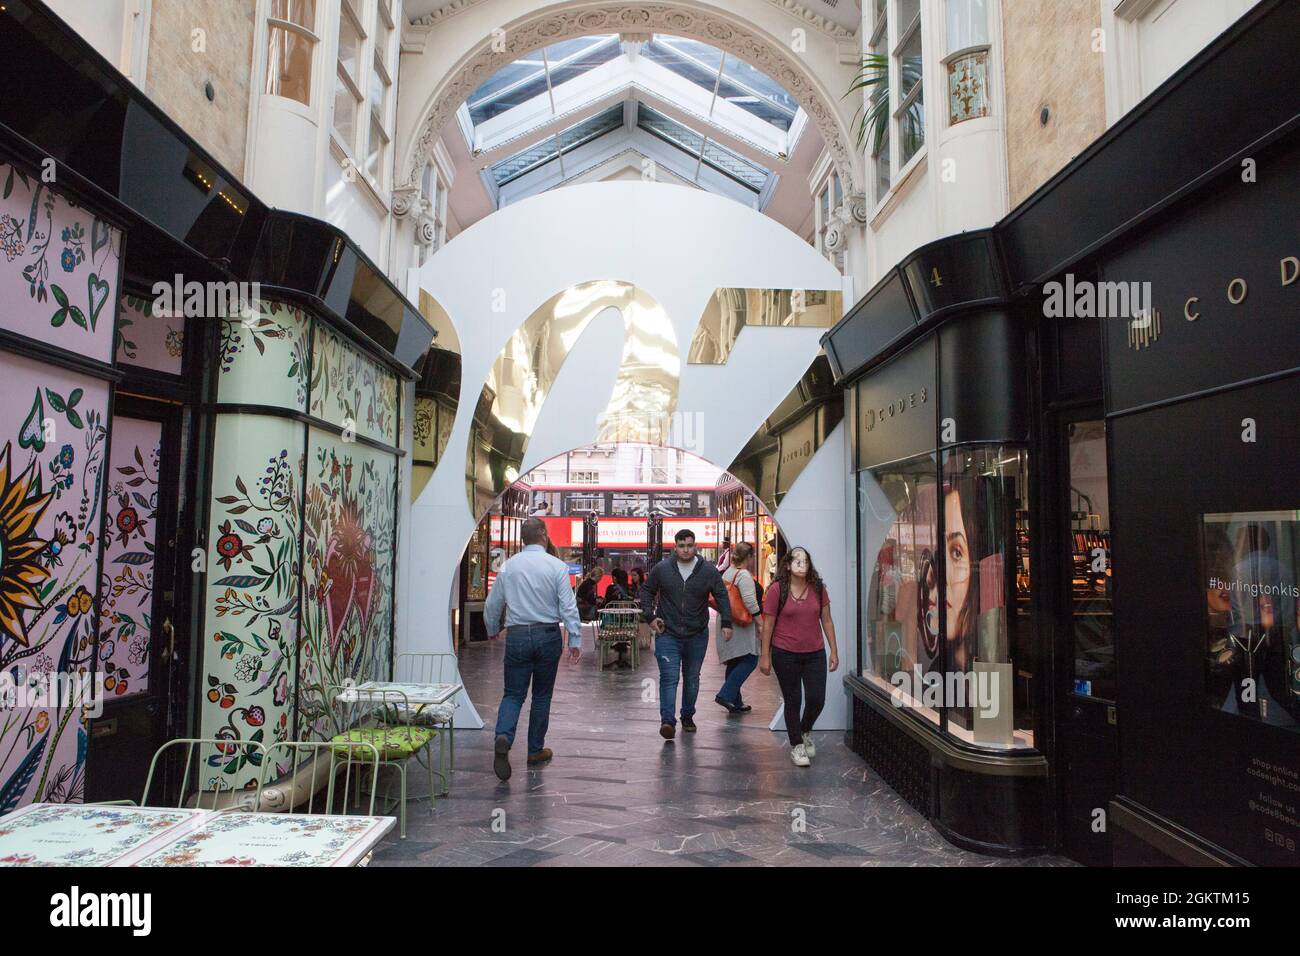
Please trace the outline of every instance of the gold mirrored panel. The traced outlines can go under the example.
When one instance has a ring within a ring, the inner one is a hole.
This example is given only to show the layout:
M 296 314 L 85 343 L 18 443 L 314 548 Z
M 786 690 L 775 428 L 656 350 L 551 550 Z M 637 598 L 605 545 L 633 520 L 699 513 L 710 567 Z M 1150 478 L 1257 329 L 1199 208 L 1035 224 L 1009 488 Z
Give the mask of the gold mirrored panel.
M 467 492 L 471 509 L 478 516 L 519 474 L 529 438 L 561 367 L 592 319 L 608 309 L 616 309 L 624 321 L 624 344 L 617 378 L 608 404 L 597 420 L 596 442 L 637 441 L 657 444 L 665 442 L 678 395 L 681 363 L 675 335 L 666 312 L 652 298 L 626 281 L 600 280 L 575 285 L 545 302 L 514 332 L 494 362 L 485 383 L 468 444 L 466 459 Z
M 434 342 L 425 356 L 421 377 L 415 385 L 411 495 L 413 502 L 417 499 L 444 455 L 457 414 L 460 394 L 462 361 L 458 336 L 449 315 L 435 298 L 422 289 L 419 295 L 420 312 L 437 332 Z
M 761 289 L 728 287 L 715 289 L 696 328 L 688 354 L 688 364 L 726 365 L 741 330 L 747 326 L 780 327 L 830 328 L 843 316 L 842 294 L 839 290 Z
M 763 422 L 726 470 L 753 491 L 773 515 L 787 493 L 843 417 L 844 407 L 842 391 L 835 387 L 828 360 L 823 352 L 817 356 L 799 381 Z

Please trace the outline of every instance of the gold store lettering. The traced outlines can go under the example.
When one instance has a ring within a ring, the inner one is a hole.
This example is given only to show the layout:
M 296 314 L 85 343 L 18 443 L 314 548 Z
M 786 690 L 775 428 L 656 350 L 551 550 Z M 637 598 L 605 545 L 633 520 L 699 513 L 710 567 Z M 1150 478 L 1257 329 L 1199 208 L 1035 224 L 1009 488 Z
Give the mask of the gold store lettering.
M 1279 260 L 1280 280 L 1281 287 L 1285 288 L 1295 283 L 1300 276 L 1300 258 L 1293 256 L 1285 256 Z M 1248 284 L 1243 277 L 1235 277 L 1227 284 L 1226 297 L 1230 304 L 1237 305 L 1246 299 L 1248 292 Z M 1196 321 L 1202 313 L 1193 307 L 1200 301 L 1199 296 L 1190 296 L 1184 302 L 1184 316 L 1188 322 Z

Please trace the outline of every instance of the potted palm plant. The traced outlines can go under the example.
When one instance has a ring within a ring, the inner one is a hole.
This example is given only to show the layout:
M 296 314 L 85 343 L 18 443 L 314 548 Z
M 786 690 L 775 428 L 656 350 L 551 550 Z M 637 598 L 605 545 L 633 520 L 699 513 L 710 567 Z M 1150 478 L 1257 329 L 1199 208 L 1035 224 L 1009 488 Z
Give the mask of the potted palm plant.
M 863 55 L 860 67 L 844 97 L 848 97 L 860 91 L 868 91 L 866 100 L 855 113 L 853 122 L 857 145 L 861 148 L 869 143 L 869 153 L 873 155 L 879 152 L 888 133 L 890 113 L 890 86 L 889 55 L 870 52 Z M 921 78 L 922 63 L 920 57 L 905 57 L 900 59 L 900 77 L 904 94 L 912 89 Z

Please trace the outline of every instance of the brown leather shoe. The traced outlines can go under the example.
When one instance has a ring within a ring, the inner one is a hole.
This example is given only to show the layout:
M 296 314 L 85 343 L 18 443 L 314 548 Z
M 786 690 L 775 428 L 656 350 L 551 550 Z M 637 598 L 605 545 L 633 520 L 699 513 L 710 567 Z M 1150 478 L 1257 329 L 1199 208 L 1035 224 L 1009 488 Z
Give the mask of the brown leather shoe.
M 542 764 L 551 760 L 553 756 L 552 750 L 548 748 L 544 748 L 535 754 L 529 754 L 527 758 L 527 764 L 530 765 Z

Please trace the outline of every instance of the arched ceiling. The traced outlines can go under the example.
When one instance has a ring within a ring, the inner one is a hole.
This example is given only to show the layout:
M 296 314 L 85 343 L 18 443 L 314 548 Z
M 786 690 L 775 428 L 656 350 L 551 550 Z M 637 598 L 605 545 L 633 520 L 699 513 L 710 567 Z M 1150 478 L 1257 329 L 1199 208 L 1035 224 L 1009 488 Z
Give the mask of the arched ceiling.
M 799 44 L 783 44 L 762 33 L 731 12 L 697 3 L 670 4 L 556 5 L 520 17 L 470 45 L 457 66 L 442 74 L 408 137 L 404 178 L 408 187 L 413 185 L 455 112 L 496 73 L 533 52 L 584 36 L 615 33 L 625 40 L 644 43 L 657 33 L 699 40 L 730 54 L 775 81 L 805 112 L 811 126 L 818 130 L 850 195 L 857 194 L 858 174 L 845 120 L 825 86 L 792 51 Z M 437 21 L 490 0 L 464 0 L 461 4 L 439 5 L 424 20 Z

